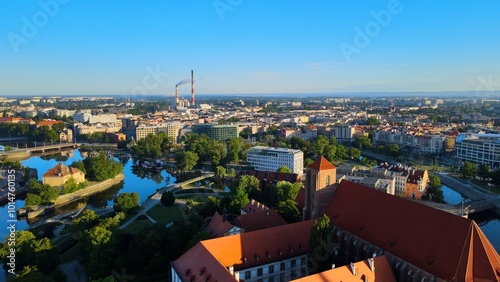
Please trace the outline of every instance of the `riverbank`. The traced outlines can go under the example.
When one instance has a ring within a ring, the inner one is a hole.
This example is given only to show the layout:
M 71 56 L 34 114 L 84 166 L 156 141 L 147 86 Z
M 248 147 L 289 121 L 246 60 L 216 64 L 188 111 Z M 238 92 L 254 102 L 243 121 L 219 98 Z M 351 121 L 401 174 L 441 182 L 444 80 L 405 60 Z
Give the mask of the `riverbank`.
M 53 201 L 53 204 L 46 206 L 42 206 L 36 209 L 27 212 L 24 208 L 18 210 L 18 216 L 26 215 L 30 219 L 38 216 L 44 214 L 48 210 L 56 208 L 54 207 L 62 206 L 81 199 L 87 197 L 91 196 L 100 192 L 104 191 L 117 184 L 124 180 L 125 177 L 123 173 L 121 173 L 114 177 L 114 178 L 91 184 L 84 188 L 75 192 L 59 196 L 58 198 Z

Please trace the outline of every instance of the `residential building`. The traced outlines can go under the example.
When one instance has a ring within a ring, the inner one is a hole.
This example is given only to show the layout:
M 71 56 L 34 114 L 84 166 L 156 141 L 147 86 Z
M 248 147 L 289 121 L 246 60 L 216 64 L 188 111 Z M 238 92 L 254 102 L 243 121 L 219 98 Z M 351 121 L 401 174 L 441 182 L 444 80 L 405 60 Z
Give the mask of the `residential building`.
M 228 125 L 205 124 L 201 124 L 197 125 L 194 125 L 192 128 L 193 133 L 201 134 L 205 134 L 211 139 L 222 141 L 228 140 L 239 136 L 238 125 L 226 124 Z
M 85 181 L 85 176 L 83 172 L 78 169 L 73 167 L 69 167 L 61 163 L 59 163 L 44 174 L 42 176 L 42 183 L 52 186 L 58 187 L 63 185 L 72 177 L 77 183 L 81 183 Z
M 297 173 L 300 177 L 303 173 L 303 152 L 299 150 L 283 148 L 279 148 L 259 146 L 251 147 L 247 152 L 247 160 L 248 164 L 256 170 L 265 171 L 269 171 L 276 172 L 280 167 L 285 166 L 291 169 L 293 173 Z
M 395 177 L 395 190 L 394 195 L 407 198 L 420 199 L 425 193 L 427 191 L 429 178 L 427 170 L 421 170 L 401 165 L 402 164 L 392 165 L 387 163 L 383 163 L 379 165 L 379 169 L 386 169 L 387 173 L 380 170 L 382 174 L 389 175 Z
M 491 168 L 496 169 L 500 168 L 500 134 L 459 134 L 455 142 L 455 156 L 462 161 L 469 161 L 478 164 L 488 164 Z
M 103 123 L 116 123 L 117 121 L 117 119 L 116 114 L 100 114 L 96 115 L 91 115 L 88 120 L 89 125 L 90 124 Z
M 84 123 L 88 122 L 90 118 L 93 115 L 90 112 L 90 111 L 86 112 L 75 112 L 73 115 L 73 119 L 75 122 L 79 122 Z
M 332 135 L 336 138 L 338 142 L 351 142 L 353 138 L 353 134 L 355 133 L 355 128 L 354 126 L 346 125 L 334 125 L 332 129 Z
M 179 136 L 179 132 L 181 128 L 181 124 L 179 123 L 164 123 L 166 124 L 150 125 L 139 125 L 136 129 L 136 139 L 134 140 L 138 141 L 146 137 L 150 134 L 157 134 L 160 132 L 164 132 L 168 135 L 167 136 L 171 138 L 174 143 L 177 143 L 178 141 Z
M 59 136 L 60 142 L 64 142 L 69 143 L 73 141 L 73 133 L 71 129 L 65 129 L 59 133 Z

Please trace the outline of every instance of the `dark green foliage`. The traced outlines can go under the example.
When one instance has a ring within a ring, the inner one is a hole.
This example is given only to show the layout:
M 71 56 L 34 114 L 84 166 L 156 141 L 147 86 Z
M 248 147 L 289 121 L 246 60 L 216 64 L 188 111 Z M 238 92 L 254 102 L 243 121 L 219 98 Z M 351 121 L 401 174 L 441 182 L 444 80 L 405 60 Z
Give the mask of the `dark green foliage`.
M 117 212 L 121 212 L 130 213 L 134 211 L 138 206 L 139 208 L 139 196 L 137 192 L 127 193 L 126 192 L 119 195 L 113 200 L 114 204 L 114 210 Z
M 327 270 L 331 268 L 331 264 L 333 260 L 331 255 L 332 249 L 332 228 L 330 224 L 330 220 L 327 215 L 323 215 L 315 220 L 315 223 L 312 230 L 309 242 L 309 246 L 310 252 L 308 256 L 308 262 L 309 270 L 310 274 L 317 273 Z
M 123 166 L 121 163 L 109 158 L 105 154 L 101 152 L 99 155 L 91 157 L 87 157 L 83 162 L 85 166 L 85 169 L 87 172 L 86 178 L 90 180 L 101 181 L 109 179 L 114 177 L 123 172 Z
M 467 161 L 461 166 L 460 171 L 461 172 L 463 177 L 468 178 L 470 178 L 474 176 L 478 171 L 477 165 L 471 162 Z
M 186 172 L 192 169 L 197 163 L 198 159 L 199 159 L 197 154 L 193 152 L 189 151 L 183 152 L 185 151 L 177 151 L 175 155 L 175 160 L 177 164 L 178 169 L 181 171 Z
M 140 140 L 137 143 L 132 149 L 133 154 L 140 160 L 149 159 L 156 159 L 164 156 L 168 154 L 174 145 L 173 141 L 165 132 L 161 132 L 157 134 L 149 134 L 147 137 Z
M 161 200 L 162 205 L 166 206 L 170 206 L 174 204 L 175 202 L 175 196 L 173 192 L 169 191 L 162 193 Z
M 81 160 L 79 160 L 74 162 L 69 165 L 70 167 L 74 167 L 78 169 L 84 173 L 84 174 L 88 174 L 87 173 L 84 162 Z

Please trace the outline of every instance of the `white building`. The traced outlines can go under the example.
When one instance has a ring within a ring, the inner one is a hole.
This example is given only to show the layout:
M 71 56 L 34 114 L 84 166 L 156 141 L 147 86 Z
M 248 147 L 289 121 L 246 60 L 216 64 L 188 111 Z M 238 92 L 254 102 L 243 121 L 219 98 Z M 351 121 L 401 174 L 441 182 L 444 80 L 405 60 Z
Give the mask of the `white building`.
M 88 121 L 90 124 L 103 123 L 113 123 L 117 122 L 117 119 L 116 114 L 101 114 L 97 115 L 91 115 L 88 120 Z
M 153 125 L 141 125 L 136 128 L 136 141 L 138 141 L 146 137 L 150 134 L 158 134 L 159 132 L 163 132 L 167 133 L 167 136 L 171 137 L 173 142 L 177 143 L 179 135 L 179 132 L 181 128 L 182 127 L 180 123 L 165 123 L 167 124 Z
M 75 122 L 79 122 L 84 123 L 88 122 L 90 118 L 93 115 L 89 112 L 77 112 L 73 114 L 73 119 Z
M 247 161 L 255 170 L 266 171 L 277 171 L 279 167 L 285 166 L 291 169 L 293 173 L 301 175 L 303 174 L 303 152 L 299 150 L 283 148 L 278 148 L 259 146 L 250 148 L 247 152 Z
M 353 137 L 354 132 L 355 134 L 355 130 L 354 126 L 344 125 L 334 125 L 332 129 L 333 136 L 340 142 L 351 142 Z
M 463 161 L 469 161 L 478 164 L 486 164 L 495 169 L 500 167 L 500 134 L 459 134 L 456 140 L 455 147 L 456 157 Z

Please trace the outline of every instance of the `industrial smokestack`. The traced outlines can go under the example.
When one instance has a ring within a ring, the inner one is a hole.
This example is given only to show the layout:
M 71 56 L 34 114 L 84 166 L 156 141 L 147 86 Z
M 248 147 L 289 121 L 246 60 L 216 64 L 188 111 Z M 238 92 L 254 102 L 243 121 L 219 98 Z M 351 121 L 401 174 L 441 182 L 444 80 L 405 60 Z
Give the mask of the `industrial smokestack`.
M 194 73 L 192 69 L 191 71 L 191 99 L 192 99 L 191 103 L 193 108 L 195 108 L 195 102 L 194 85 Z
M 176 86 L 175 89 L 175 106 L 177 110 L 179 103 L 178 99 L 179 101 L 178 86 Z

